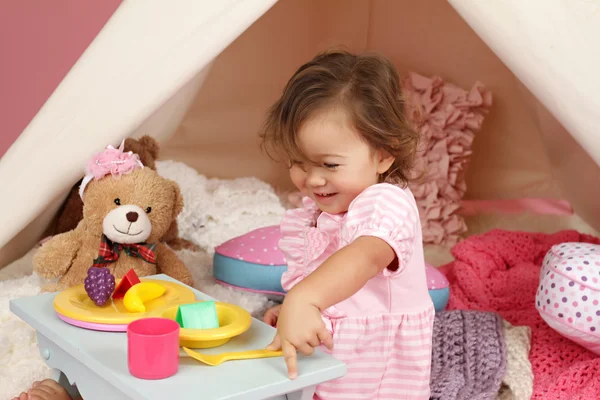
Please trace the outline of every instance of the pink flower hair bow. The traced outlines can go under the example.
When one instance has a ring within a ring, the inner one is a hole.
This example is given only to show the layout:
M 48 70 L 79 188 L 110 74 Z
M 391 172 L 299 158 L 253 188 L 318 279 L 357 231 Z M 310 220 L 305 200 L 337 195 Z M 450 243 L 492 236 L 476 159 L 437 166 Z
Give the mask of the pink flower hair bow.
M 128 174 L 139 168 L 145 168 L 140 160 L 138 155 L 131 152 L 123 152 L 124 146 L 124 139 L 117 150 L 112 145 L 108 145 L 104 151 L 97 153 L 91 158 L 86 167 L 86 174 L 82 181 L 79 190 L 79 194 L 82 199 L 85 188 L 92 179 L 98 180 L 110 174 L 116 178 L 120 178 L 121 175 Z

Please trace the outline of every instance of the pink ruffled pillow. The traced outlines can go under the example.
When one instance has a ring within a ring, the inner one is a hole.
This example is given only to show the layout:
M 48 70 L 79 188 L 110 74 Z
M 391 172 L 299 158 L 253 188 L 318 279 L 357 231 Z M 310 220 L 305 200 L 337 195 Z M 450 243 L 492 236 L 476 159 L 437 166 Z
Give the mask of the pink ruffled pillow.
M 465 219 L 457 213 L 467 188 L 464 174 L 470 158 L 472 143 L 476 132 L 480 131 L 484 118 L 492 104 L 492 95 L 479 81 L 468 91 L 449 83 L 436 76 L 430 78 L 411 72 L 403 80 L 408 117 L 422 136 L 422 144 L 417 159 L 417 169 L 422 175 L 420 181 L 409 184 L 420 210 L 424 243 L 452 246 L 458 242 L 466 229 Z

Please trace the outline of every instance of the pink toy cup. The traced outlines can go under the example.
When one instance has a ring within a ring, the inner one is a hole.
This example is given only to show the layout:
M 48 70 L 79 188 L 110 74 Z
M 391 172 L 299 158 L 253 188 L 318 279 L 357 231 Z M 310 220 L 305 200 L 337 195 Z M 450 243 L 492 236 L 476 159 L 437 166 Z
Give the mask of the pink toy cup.
M 145 318 L 134 321 L 127 326 L 128 354 L 128 367 L 131 374 L 136 377 L 142 379 L 154 380 L 167 378 L 173 375 L 178 371 L 179 359 L 179 335 L 180 327 L 177 322 L 169 319 L 161 318 Z

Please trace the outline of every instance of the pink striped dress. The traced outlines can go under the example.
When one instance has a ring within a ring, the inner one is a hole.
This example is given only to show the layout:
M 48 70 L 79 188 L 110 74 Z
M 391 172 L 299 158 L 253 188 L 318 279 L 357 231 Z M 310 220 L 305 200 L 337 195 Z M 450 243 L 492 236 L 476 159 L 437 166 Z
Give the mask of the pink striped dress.
M 283 289 L 289 290 L 339 249 L 361 236 L 374 236 L 385 240 L 397 253 L 399 268 L 395 271 L 385 270 L 371 280 L 355 295 L 323 311 L 323 319 L 334 340 L 333 356 L 345 362 L 348 368 L 346 375 L 339 379 L 322 384 L 317 387 L 314 399 L 428 399 L 431 360 L 434 307 L 427 290 L 421 230 L 416 202 L 410 190 L 384 183 L 374 185 L 363 191 L 350 205 L 347 213 L 334 215 L 320 212 L 315 202 L 308 198 L 303 199 L 304 207 L 286 211 L 281 224 L 282 238 L 278 244 L 287 257 L 288 269 L 282 278 Z

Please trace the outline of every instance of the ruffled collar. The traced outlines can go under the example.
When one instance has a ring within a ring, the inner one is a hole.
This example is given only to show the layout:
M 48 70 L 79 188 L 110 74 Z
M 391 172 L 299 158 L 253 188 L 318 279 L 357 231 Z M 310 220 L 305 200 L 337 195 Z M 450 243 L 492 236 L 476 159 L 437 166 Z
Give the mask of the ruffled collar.
M 346 213 L 336 214 L 331 214 L 320 210 L 316 202 L 309 197 L 304 197 L 302 200 L 304 208 L 309 214 L 313 216 L 311 220 L 311 224 L 308 229 L 331 235 L 336 233 L 346 217 Z

